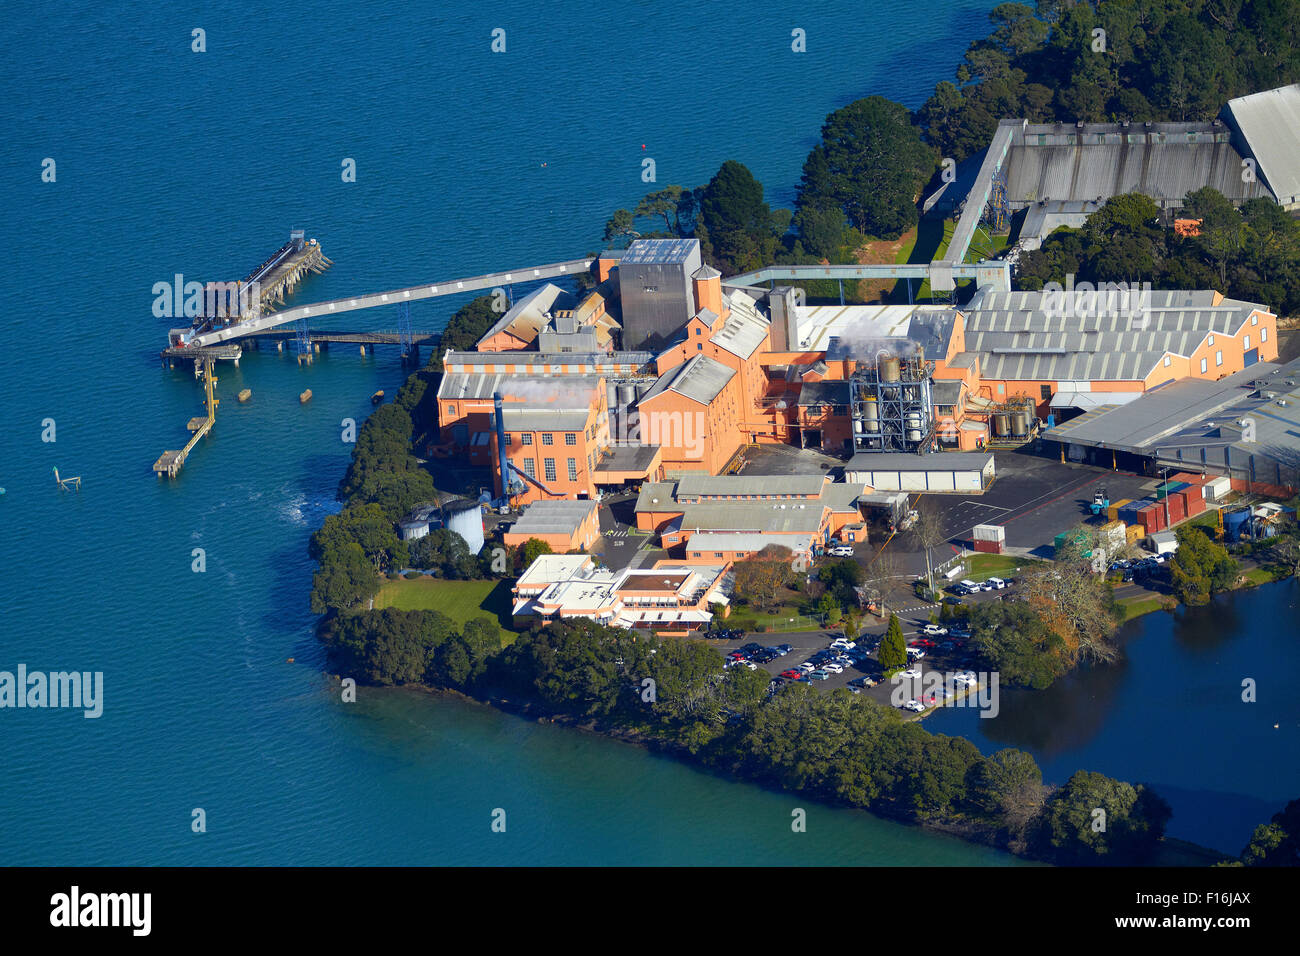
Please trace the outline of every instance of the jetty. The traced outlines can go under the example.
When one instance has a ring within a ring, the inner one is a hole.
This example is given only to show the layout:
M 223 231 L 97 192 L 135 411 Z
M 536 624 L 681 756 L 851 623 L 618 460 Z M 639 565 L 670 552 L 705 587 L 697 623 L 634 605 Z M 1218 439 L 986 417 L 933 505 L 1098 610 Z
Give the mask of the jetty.
M 187 425 L 192 434 L 189 440 L 181 450 L 165 450 L 154 464 L 153 469 L 158 477 L 174 478 L 183 466 L 189 454 L 200 439 L 210 431 L 215 422 L 215 414 L 218 401 L 214 393 L 216 378 L 213 372 L 213 361 L 209 359 L 203 362 L 201 376 L 204 380 L 206 416 L 191 418 Z

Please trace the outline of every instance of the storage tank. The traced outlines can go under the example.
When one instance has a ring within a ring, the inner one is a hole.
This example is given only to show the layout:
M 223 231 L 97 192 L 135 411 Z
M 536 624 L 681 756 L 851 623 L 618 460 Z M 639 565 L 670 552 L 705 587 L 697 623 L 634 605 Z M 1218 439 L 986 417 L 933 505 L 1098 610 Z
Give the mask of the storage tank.
M 1005 437 L 1009 435 L 1010 431 L 1010 416 L 1006 413 L 997 413 L 992 416 L 993 430 L 994 437 Z
M 879 361 L 879 377 L 882 382 L 898 382 L 900 379 L 900 361 L 897 357 L 891 356 L 886 356 Z
M 865 428 L 868 433 L 878 433 L 880 429 L 878 401 L 875 397 L 870 397 L 865 402 L 863 408 L 863 417 L 865 421 Z
M 472 555 L 478 555 L 484 545 L 483 525 L 481 507 L 475 502 L 463 500 L 447 505 L 443 510 L 445 525 L 448 529 L 457 533 L 464 539 Z
M 1246 527 L 1250 517 L 1250 510 L 1241 510 L 1237 511 L 1224 513 L 1223 518 L 1226 541 L 1231 542 L 1239 540 L 1243 531 Z
M 1018 407 L 1011 415 L 1012 434 L 1016 437 L 1026 437 L 1029 433 L 1029 424 L 1030 420 L 1029 415 L 1023 407 Z
M 907 441 L 918 441 L 922 438 L 921 423 L 921 417 L 919 413 L 912 412 L 906 414 L 905 418 L 906 434 Z

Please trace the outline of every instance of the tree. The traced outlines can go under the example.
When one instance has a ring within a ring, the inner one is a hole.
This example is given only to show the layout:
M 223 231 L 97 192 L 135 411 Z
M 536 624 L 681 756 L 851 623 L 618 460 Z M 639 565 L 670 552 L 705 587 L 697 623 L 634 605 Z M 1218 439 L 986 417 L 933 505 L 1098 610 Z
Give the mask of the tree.
M 615 211 L 604 227 L 603 240 L 606 244 L 613 244 L 622 240 L 630 240 L 639 237 L 639 233 L 635 232 L 633 228 L 634 218 L 633 213 L 629 210 L 620 208 Z
M 312 614 L 323 614 L 331 610 L 345 610 L 353 608 L 372 597 L 378 591 L 379 579 L 373 565 L 360 545 L 349 541 L 330 551 L 313 578 L 310 602 Z
M 763 188 L 744 164 L 728 159 L 704 189 L 699 201 L 697 232 L 708 260 L 726 275 L 737 274 L 773 260 L 779 234 L 772 210 L 763 199 Z
M 769 545 L 755 555 L 739 561 L 734 565 L 735 591 L 743 601 L 761 609 L 773 609 L 777 604 L 778 590 L 790 580 L 792 552 L 788 547 Z
M 1213 593 L 1231 589 L 1239 572 L 1239 564 L 1222 545 L 1211 540 L 1200 527 L 1184 525 L 1176 531 L 1178 547 L 1169 563 L 1174 593 L 1180 601 L 1189 606 L 1208 604 Z
M 978 764 L 972 773 L 972 801 L 984 811 L 999 818 L 1013 836 L 1018 837 L 1042 808 L 1045 797 L 1041 771 L 1031 755 L 1016 749 L 1003 749 Z
M 937 513 L 927 508 L 921 508 L 912 528 L 912 532 L 925 555 L 926 565 L 926 580 L 927 592 L 934 593 L 933 550 L 948 540 L 942 521 Z
M 1167 802 L 1142 785 L 1134 786 L 1098 773 L 1080 770 L 1063 787 L 1050 797 L 1042 817 L 1043 827 L 1038 848 L 1063 863 L 1138 863 L 1147 860 L 1163 835 L 1165 825 L 1172 814 Z
M 441 357 L 448 349 L 460 351 L 472 350 L 485 333 L 501 318 L 501 314 L 493 309 L 495 298 L 490 295 L 476 297 L 451 316 L 427 365 L 430 370 L 442 371 Z
M 358 544 L 377 572 L 403 566 L 408 558 L 407 546 L 398 539 L 392 520 L 380 504 L 369 503 L 345 508 L 340 514 L 326 516 L 321 528 L 310 538 L 309 555 L 323 565 L 328 562 L 331 552 L 335 552 L 348 543 Z
M 899 620 L 896 615 L 891 614 L 887 630 L 881 642 L 878 652 L 878 660 L 884 673 L 888 676 L 904 667 L 907 662 L 906 645 Z
M 836 561 L 824 563 L 817 571 L 817 578 L 826 585 L 829 594 L 840 607 L 850 606 L 855 608 L 858 603 L 856 588 L 864 579 L 865 573 L 861 565 L 853 558 L 845 558 Z
M 921 188 L 935 169 L 935 155 L 924 143 L 906 108 L 877 95 L 855 101 L 829 115 L 822 129 L 821 140 L 805 161 L 797 203 L 798 209 L 839 207 L 851 225 L 867 235 L 893 240 L 918 222 L 916 203 Z M 813 235 L 800 235 L 808 249 Z M 814 221 L 805 216 L 802 221 L 809 224 Z
M 1270 823 L 1258 825 L 1248 846 L 1242 852 L 1242 862 L 1247 866 L 1300 866 L 1300 798 L 1289 802 L 1284 809 L 1273 816 Z
M 1199 244 L 1218 267 L 1221 290 L 1227 286 L 1227 264 L 1241 248 L 1244 232 L 1244 224 L 1241 214 L 1223 194 L 1209 186 L 1187 193 L 1184 204 L 1184 210 L 1189 216 L 1201 219 Z
M 1008 685 L 1044 689 L 1069 670 L 1073 661 L 1064 640 L 1050 630 L 1039 615 L 1023 601 L 1007 602 L 994 601 L 973 605 L 970 612 L 973 646 L 983 661 L 1000 674 L 1000 681 Z M 1021 589 L 1027 591 L 1030 585 L 1026 584 Z
M 554 553 L 549 544 L 541 539 L 529 538 L 519 547 L 520 565 L 520 571 L 526 570 L 540 556 Z

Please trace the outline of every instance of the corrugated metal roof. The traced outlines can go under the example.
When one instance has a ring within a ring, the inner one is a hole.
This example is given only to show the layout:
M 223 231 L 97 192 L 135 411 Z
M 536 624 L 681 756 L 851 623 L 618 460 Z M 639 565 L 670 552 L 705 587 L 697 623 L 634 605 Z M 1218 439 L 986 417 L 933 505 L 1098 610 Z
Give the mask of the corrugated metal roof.
M 701 404 L 709 405 L 737 372 L 733 369 L 707 356 L 696 355 L 682 365 L 664 373 L 650 390 L 637 403 L 642 404 L 667 390 L 674 391 Z
M 512 534 L 571 534 L 597 509 L 597 502 L 589 500 L 541 500 L 529 504 L 510 530 Z
M 502 412 L 505 430 L 509 432 L 518 431 L 581 431 L 585 426 L 591 410 L 587 407 L 561 408 L 557 407 L 533 408 L 529 407 L 521 408 L 511 404 L 504 404 Z
M 506 329 L 524 341 L 534 340 L 545 323 L 544 317 L 545 313 L 559 309 L 571 310 L 577 304 L 572 294 L 551 283 L 546 283 L 517 302 L 480 338 L 480 342 Z
M 1300 201 L 1300 83 L 1229 100 L 1226 108 L 1231 119 L 1240 131 L 1264 178 L 1279 202 L 1288 204 Z
M 816 532 L 820 529 L 825 506 L 817 501 L 783 501 L 733 502 L 717 502 L 683 505 L 680 526 L 684 530 L 747 531 L 759 533 L 777 533 Z
M 849 383 L 844 380 L 827 380 L 829 381 L 811 382 L 803 384 L 797 400 L 797 406 L 812 406 L 821 404 L 832 405 L 848 405 L 850 401 Z
M 762 343 L 767 334 L 769 321 L 760 314 L 753 300 L 742 292 L 732 291 L 728 297 L 730 312 L 722 327 L 711 338 L 712 342 L 743 359 L 749 358 Z
M 595 400 L 600 378 L 596 376 L 552 375 L 524 375 L 501 373 L 490 374 L 466 373 L 445 373 L 438 391 L 438 398 L 442 400 L 462 400 L 491 399 L 495 392 L 500 391 L 504 399 L 511 402 L 527 401 L 534 406 L 549 409 L 560 407 L 587 408 Z
M 639 369 L 654 360 L 654 353 L 645 351 L 587 352 L 539 352 L 527 351 L 485 352 L 448 350 L 443 359 L 444 367 L 461 365 L 476 366 L 496 365 L 537 366 L 588 366 L 594 369 L 605 369 L 630 366 Z
M 995 380 L 1135 381 L 1145 379 L 1167 353 L 1189 357 L 1210 333 L 1233 334 L 1254 310 L 1267 311 L 1264 306 L 1228 298 L 1213 306 L 1214 291 L 1152 290 L 1133 314 L 1084 306 L 1086 314 L 1050 314 L 1042 310 L 1043 292 L 989 292 L 977 295 L 965 311 L 966 352 L 979 353 L 982 377 Z
M 1209 185 L 1236 202 L 1269 194 L 1260 182 L 1242 182 L 1242 157 L 1229 141 L 1230 130 L 1210 124 L 1158 124 L 1163 128 L 1146 132 L 1142 126 L 1121 127 L 1116 124 L 1086 124 L 1084 129 L 1037 124 L 1028 126 L 1009 151 L 1003 167 L 1007 175 L 1007 201 L 1018 205 L 1043 200 L 1102 200 L 1125 193 L 1138 191 L 1160 202 L 1181 204 L 1187 192 Z M 1048 142 L 1037 146 L 1040 134 Z M 1063 141 L 1073 135 L 1074 144 Z
M 924 455 L 902 453 L 858 453 L 844 467 L 845 474 L 875 471 L 919 472 L 926 471 L 981 471 L 991 463 L 994 456 L 988 452 L 943 452 Z
M 686 546 L 688 553 L 699 552 L 707 556 L 711 553 L 734 551 L 757 552 L 770 545 L 776 545 L 788 548 L 797 554 L 810 552 L 814 536 L 809 534 L 769 534 L 738 532 L 702 532 L 691 536 Z
M 631 243 L 620 259 L 620 264 L 649 263 L 683 263 L 699 248 L 699 239 L 638 239 Z
M 685 476 L 676 483 L 675 498 L 680 499 L 712 495 L 716 496 L 754 494 L 819 495 L 829 479 L 823 474 L 811 475 L 795 475 L 769 476 L 747 475 L 711 476 Z

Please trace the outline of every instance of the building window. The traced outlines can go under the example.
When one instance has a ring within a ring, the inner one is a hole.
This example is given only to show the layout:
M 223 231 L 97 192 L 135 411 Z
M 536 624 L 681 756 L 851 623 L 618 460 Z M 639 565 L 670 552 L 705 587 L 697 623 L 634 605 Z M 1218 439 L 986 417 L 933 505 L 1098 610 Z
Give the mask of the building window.
M 1049 400 L 1052 396 L 1051 385 L 1040 385 L 1040 396 L 1042 400 Z
M 701 328 L 697 326 L 694 330 L 694 334 L 697 336 L 701 335 L 702 330 L 701 329 Z
M 1208 345 L 1215 345 L 1215 338 L 1213 334 L 1208 335 Z
M 576 459 L 572 458 L 567 458 L 568 480 L 572 482 L 576 482 L 578 477 L 578 472 Z
M 718 558 L 722 558 L 724 556 L 722 552 L 716 552 L 715 551 L 714 556 Z
M 1208 368 L 1208 361 L 1206 358 L 1202 358 L 1200 364 L 1200 372 L 1203 374 L 1207 372 Z
M 553 445 L 553 435 L 550 433 L 543 433 L 542 438 L 542 444 L 548 446 Z
M 702 349 L 703 343 L 696 342 L 697 351 L 702 351 Z
M 1223 354 L 1221 350 L 1217 350 L 1216 353 L 1216 366 L 1221 366 L 1223 363 Z
M 1258 325 L 1258 316 L 1252 316 L 1251 321 L 1251 325 L 1254 326 Z
M 533 437 L 532 433 L 521 433 L 521 445 L 529 446 L 533 444 Z
M 998 388 L 998 394 L 1005 394 L 1005 383 L 999 383 Z
M 1167 368 L 1171 366 L 1171 356 L 1166 355 L 1163 360 L 1163 366 Z
M 1262 328 L 1260 338 L 1261 342 L 1267 342 L 1268 336 L 1268 332 L 1267 328 Z
M 448 416 L 456 416 L 456 406 L 453 404 L 448 404 Z
M 508 447 L 512 445 L 512 437 L 510 433 L 505 433 L 505 445 Z
M 535 459 L 527 458 L 523 460 L 524 471 L 527 476 L 531 478 L 535 478 Z
M 557 477 L 555 459 L 551 458 L 544 458 L 544 470 L 545 480 L 554 482 Z
M 1244 337 L 1244 350 L 1250 350 L 1251 346 L 1251 339 L 1249 335 Z
M 570 446 L 576 445 L 576 433 L 565 433 L 565 445 Z

